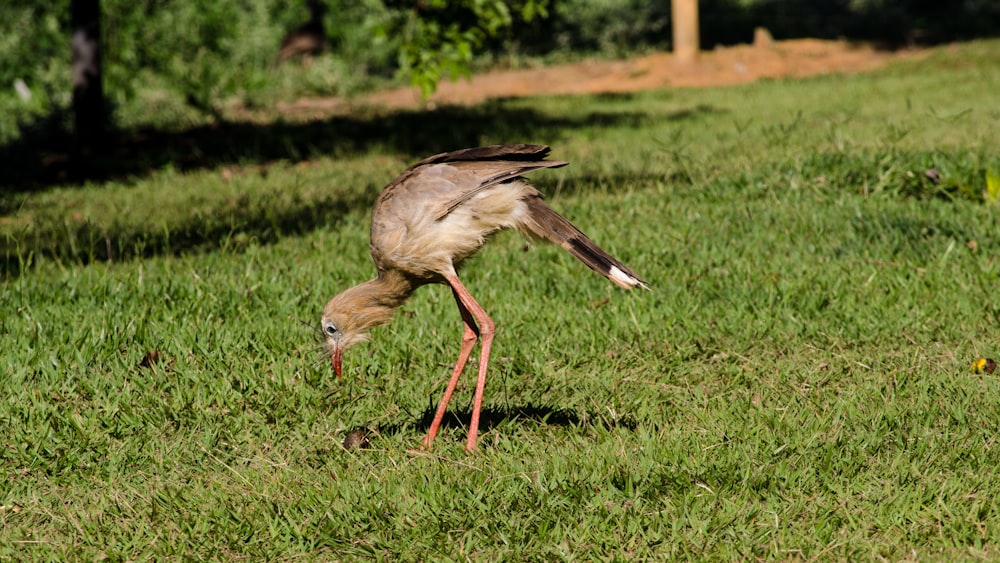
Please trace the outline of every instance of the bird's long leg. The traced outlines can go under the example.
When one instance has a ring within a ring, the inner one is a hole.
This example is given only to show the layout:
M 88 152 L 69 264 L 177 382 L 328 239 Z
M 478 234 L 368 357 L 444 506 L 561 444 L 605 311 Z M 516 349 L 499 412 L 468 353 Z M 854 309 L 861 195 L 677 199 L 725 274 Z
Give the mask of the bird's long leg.
M 458 301 L 460 310 L 464 308 L 463 317 L 468 325 L 467 312 L 478 325 L 481 344 L 481 349 L 477 381 L 474 393 L 473 406 L 466 446 L 466 451 L 474 451 L 477 442 L 479 422 L 486 379 L 486 374 L 492 342 L 495 330 L 495 324 L 478 302 L 471 295 L 456 276 L 447 276 L 447 280 L 452 287 Z
M 429 448 L 437 433 L 444 416 L 448 404 L 473 348 L 475 343 L 479 336 L 479 330 L 473 316 L 463 303 L 457 291 L 453 286 L 453 293 L 463 321 L 464 327 L 461 350 L 446 388 L 439 404 L 434 418 L 426 436 L 423 441 L 423 448 Z

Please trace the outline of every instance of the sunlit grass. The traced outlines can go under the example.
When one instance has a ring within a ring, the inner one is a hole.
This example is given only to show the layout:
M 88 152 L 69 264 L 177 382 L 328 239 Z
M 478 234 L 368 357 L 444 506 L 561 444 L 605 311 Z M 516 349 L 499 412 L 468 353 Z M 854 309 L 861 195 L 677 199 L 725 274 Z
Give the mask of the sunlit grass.
M 327 297 L 374 274 L 367 252 L 368 209 L 381 185 L 420 155 L 361 151 L 356 155 L 188 172 L 158 171 L 132 179 L 4 195 L 5 278 L 0 296 L 0 558 L 25 559 L 505 559 L 993 559 L 1000 555 L 999 384 L 995 375 L 972 373 L 973 359 L 997 354 L 998 210 L 980 201 L 987 169 L 999 169 L 995 141 L 1000 76 L 996 43 L 978 43 L 871 75 L 754 84 L 737 88 L 505 102 L 533 106 L 550 119 L 541 138 L 508 138 L 503 130 L 481 132 L 480 142 L 548 142 L 572 166 L 532 176 L 553 205 L 652 283 L 651 292 L 621 292 L 561 251 L 505 233 L 468 265 L 462 278 L 499 324 L 479 452 L 462 451 L 471 385 L 465 380 L 432 452 L 414 454 L 458 349 L 461 325 L 450 294 L 443 286 L 420 289 L 393 322 L 345 358 L 345 379 L 337 380 L 321 356 L 314 326 Z M 371 448 L 346 451 L 340 443 L 355 426 L 371 430 Z M 931 182 L 923 173 L 932 167 L 951 182 Z M 971 52 L 977 65 L 951 64 Z M 958 97 L 941 84 L 963 84 Z M 587 114 L 604 120 L 580 126 Z

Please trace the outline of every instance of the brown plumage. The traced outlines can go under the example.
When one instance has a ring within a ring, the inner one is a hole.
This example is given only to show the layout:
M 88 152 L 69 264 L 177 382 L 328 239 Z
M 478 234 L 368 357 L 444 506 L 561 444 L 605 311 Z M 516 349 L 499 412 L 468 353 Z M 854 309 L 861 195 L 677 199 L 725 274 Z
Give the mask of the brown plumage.
M 326 305 L 321 322 L 333 368 L 340 377 L 343 351 L 366 338 L 367 329 L 390 322 L 393 312 L 420 286 L 431 282 L 450 285 L 465 326 L 460 355 L 422 446 L 429 447 L 437 432 L 451 396 L 477 339 L 482 339 L 478 374 L 466 448 L 471 451 L 476 445 L 486 373 L 495 324 L 458 279 L 457 269 L 461 262 L 475 253 L 491 234 L 505 228 L 515 228 L 529 236 L 557 243 L 586 265 L 625 289 L 647 284 L 629 268 L 599 247 L 577 228 L 545 204 L 540 193 L 520 176 L 537 169 L 562 167 L 568 163 L 543 160 L 551 150 L 547 146 L 519 144 L 472 148 L 432 156 L 410 167 L 383 189 L 373 209 L 370 250 L 377 269 L 377 277 L 334 296 Z

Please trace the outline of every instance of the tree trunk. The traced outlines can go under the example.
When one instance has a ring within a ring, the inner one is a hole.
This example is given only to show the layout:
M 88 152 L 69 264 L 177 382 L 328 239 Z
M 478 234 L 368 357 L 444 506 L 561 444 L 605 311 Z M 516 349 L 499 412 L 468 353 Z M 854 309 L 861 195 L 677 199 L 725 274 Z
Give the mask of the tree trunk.
M 670 0 L 672 11 L 673 51 L 676 59 L 681 62 L 693 62 L 697 57 L 700 48 L 698 13 L 698 0 Z
M 75 134 L 81 146 L 87 146 L 103 135 L 106 127 L 106 118 L 102 80 L 100 37 L 100 0 L 71 0 L 71 28 L 73 103 Z

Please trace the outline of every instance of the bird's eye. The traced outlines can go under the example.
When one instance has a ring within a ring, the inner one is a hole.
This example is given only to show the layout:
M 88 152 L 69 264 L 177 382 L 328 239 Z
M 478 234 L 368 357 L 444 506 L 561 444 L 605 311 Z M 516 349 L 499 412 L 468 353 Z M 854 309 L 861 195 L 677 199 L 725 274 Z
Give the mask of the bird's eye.
M 326 323 L 323 327 L 325 334 L 329 336 L 335 336 L 338 332 L 338 330 L 334 324 L 330 323 Z

